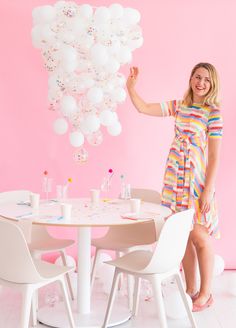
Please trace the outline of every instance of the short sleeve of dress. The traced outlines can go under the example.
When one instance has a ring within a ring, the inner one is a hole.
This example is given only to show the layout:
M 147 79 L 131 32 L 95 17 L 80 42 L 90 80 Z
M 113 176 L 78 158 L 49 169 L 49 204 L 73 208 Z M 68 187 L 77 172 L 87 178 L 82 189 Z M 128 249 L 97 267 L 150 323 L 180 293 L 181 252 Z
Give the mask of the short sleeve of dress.
M 208 125 L 207 129 L 208 137 L 213 138 L 221 138 L 223 133 L 223 119 L 221 113 L 219 109 L 212 109 L 209 115 L 208 121 Z
M 161 105 L 162 112 L 162 116 L 175 116 L 179 103 L 180 102 L 176 100 L 172 100 L 172 101 L 163 102 L 159 105 Z

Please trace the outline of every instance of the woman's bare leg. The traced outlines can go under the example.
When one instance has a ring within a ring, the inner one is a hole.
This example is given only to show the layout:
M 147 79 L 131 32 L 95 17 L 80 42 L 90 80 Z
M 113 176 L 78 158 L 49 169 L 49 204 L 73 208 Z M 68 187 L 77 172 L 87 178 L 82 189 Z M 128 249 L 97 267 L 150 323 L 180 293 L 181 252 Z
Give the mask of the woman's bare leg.
M 182 263 L 184 271 L 186 284 L 186 292 L 191 296 L 193 296 L 197 291 L 196 281 L 197 263 L 197 256 L 195 247 L 191 239 L 191 234 L 190 234 L 185 253 Z
M 211 286 L 213 273 L 214 259 L 214 255 L 209 235 L 206 228 L 203 225 L 195 224 L 192 232 L 191 233 L 191 239 L 196 250 L 198 260 L 200 276 L 201 279 L 199 296 L 193 303 L 197 305 L 202 305 L 206 303 L 210 296 L 211 292 Z

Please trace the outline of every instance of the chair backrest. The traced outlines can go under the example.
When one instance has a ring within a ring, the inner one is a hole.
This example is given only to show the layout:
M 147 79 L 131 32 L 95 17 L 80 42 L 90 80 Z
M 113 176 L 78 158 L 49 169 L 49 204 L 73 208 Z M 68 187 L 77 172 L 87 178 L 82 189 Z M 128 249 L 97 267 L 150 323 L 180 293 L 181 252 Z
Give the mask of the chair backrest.
M 43 279 L 39 274 L 35 266 L 28 248 L 27 243 L 21 230 L 17 225 L 9 221 L 0 221 L 0 277 L 1 279 L 16 283 L 36 283 L 43 280 Z
M 14 190 L 12 191 L 1 192 L 0 195 L 0 203 L 2 203 L 10 201 L 29 201 L 30 191 L 28 190 Z
M 128 244 L 132 243 L 135 245 L 139 245 L 150 244 L 154 243 L 157 239 L 155 229 L 155 224 L 153 221 L 145 222 L 141 224 L 133 224 L 124 226 L 120 226 L 110 227 L 106 235 L 107 242 L 109 238 L 114 241 L 115 240 L 122 241 L 123 244 L 127 243 Z M 146 189 L 132 188 L 131 191 L 131 196 L 134 198 L 139 198 L 144 201 L 151 202 L 159 204 L 160 202 L 160 194 L 158 191 Z
M 158 273 L 165 272 L 180 265 L 184 255 L 186 248 L 189 235 L 192 228 L 194 211 L 193 209 L 189 209 L 174 214 L 169 217 L 164 224 L 162 229 L 150 262 L 147 266 L 145 270 Z
M 0 205 L 4 203 L 13 202 L 18 203 L 16 202 L 25 201 L 29 201 L 30 195 L 30 191 L 28 190 L 11 190 L 13 191 L 0 192 Z M 27 241 L 27 242 L 31 242 L 31 238 L 32 226 L 31 222 L 27 219 L 23 219 L 18 221 L 12 221 L 19 226 L 23 233 Z M 5 219 L 1 217 L 1 220 L 7 220 Z
M 131 197 L 134 198 L 139 198 L 144 201 L 160 204 L 161 202 L 161 195 L 158 191 L 150 189 L 134 188 L 132 188 L 131 191 Z
M 32 241 L 36 242 L 37 241 L 41 241 L 46 238 L 50 236 L 47 230 L 44 226 L 36 225 L 31 225 L 33 226 L 27 225 L 27 221 L 30 223 L 28 220 L 21 220 L 17 222 L 16 222 L 23 232 L 28 242 Z M 27 190 L 12 190 L 14 191 L 10 191 L 2 192 L 0 194 L 0 204 L 3 203 L 11 201 L 16 201 L 14 202 L 21 201 L 29 201 L 31 191 Z

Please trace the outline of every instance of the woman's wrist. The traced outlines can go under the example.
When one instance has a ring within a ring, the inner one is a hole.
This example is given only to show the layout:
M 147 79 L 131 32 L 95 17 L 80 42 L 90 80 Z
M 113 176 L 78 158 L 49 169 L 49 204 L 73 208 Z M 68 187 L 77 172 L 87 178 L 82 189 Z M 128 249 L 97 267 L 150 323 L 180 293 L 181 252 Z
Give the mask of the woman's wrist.
M 212 193 L 214 190 L 214 188 L 209 186 L 205 186 L 204 188 L 204 192 L 208 193 Z

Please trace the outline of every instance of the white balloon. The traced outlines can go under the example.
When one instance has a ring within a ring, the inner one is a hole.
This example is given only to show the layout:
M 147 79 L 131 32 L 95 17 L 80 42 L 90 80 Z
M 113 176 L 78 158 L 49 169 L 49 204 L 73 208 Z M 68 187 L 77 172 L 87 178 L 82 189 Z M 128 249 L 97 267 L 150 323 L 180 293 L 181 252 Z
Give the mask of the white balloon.
M 32 11 L 32 15 L 34 24 L 38 24 L 42 23 L 41 18 L 41 6 L 37 6 L 39 7 L 35 7 Z
M 43 21 L 44 22 L 50 22 L 54 20 L 56 16 L 56 10 L 53 6 L 49 5 L 45 5 L 41 7 L 41 18 Z
M 117 58 L 121 64 L 125 64 L 131 62 L 132 58 L 132 53 L 130 49 L 126 46 L 121 46 L 121 48 L 118 55 L 118 58 Z
M 128 40 L 127 45 L 132 51 L 137 48 L 140 48 L 143 44 L 144 40 L 141 36 L 141 38 L 134 40 Z
M 63 42 L 67 44 L 73 43 L 76 39 L 76 35 L 69 30 L 64 30 L 66 31 L 63 31 L 57 34 L 57 38 Z
M 41 40 L 45 42 L 49 43 L 54 41 L 55 33 L 51 30 L 50 25 L 46 24 L 41 27 Z
M 225 265 L 224 261 L 222 257 L 216 254 L 214 257 L 214 266 L 213 275 L 216 276 L 217 276 L 223 273 Z
M 109 110 L 104 110 L 99 114 L 99 118 L 102 125 L 106 126 L 110 126 L 114 124 L 116 120 L 115 115 L 112 114 L 114 113 Z
M 94 18 L 95 24 L 102 24 L 110 20 L 110 13 L 109 8 L 101 6 L 103 7 L 98 7 L 95 12 L 94 14 Z
M 103 136 L 101 131 L 99 130 L 96 131 L 96 132 L 88 134 L 86 138 L 89 144 L 93 146 L 97 146 L 101 144 L 103 141 Z
M 70 142 L 73 147 L 79 147 L 83 145 L 84 143 L 84 136 L 81 132 L 77 131 L 73 131 L 75 132 L 70 133 Z
M 120 135 L 121 131 L 122 133 L 122 127 L 119 121 L 117 121 L 112 125 L 107 127 L 107 130 L 109 134 L 113 136 L 117 136 Z
M 39 48 L 39 50 L 42 46 L 42 42 L 41 27 L 40 25 L 37 25 L 33 27 L 31 33 L 32 41 L 33 45 L 35 48 Z
M 66 133 L 68 129 L 68 125 L 67 121 L 63 118 L 59 118 L 55 120 L 53 124 L 53 128 L 55 133 L 61 135 L 62 135 Z
M 67 266 L 72 267 L 75 269 L 76 267 L 76 262 L 74 258 L 72 256 L 66 255 L 66 260 Z M 60 256 L 55 260 L 55 264 L 61 266 L 63 266 L 63 264 L 61 256 Z
M 60 9 L 64 8 L 67 4 L 67 2 L 62 0 L 58 1 L 54 4 L 54 6 L 56 9 L 56 10 L 60 11 Z
M 119 62 L 114 58 L 110 57 L 107 62 L 104 68 L 106 72 L 113 74 L 117 72 L 119 70 L 120 66 Z
M 122 17 L 124 13 L 124 8 L 119 4 L 115 3 L 109 6 L 110 14 L 112 19 L 118 19 Z
M 97 87 L 93 87 L 89 89 L 87 93 L 87 98 L 92 104 L 96 104 L 100 103 L 103 99 L 103 92 L 101 88 Z
M 93 9 L 90 5 L 86 4 L 79 6 L 79 15 L 80 15 L 85 18 L 88 19 L 92 17 L 93 13 Z
M 69 60 L 71 61 L 67 61 L 61 62 L 61 66 L 64 70 L 65 72 L 70 73 L 74 72 L 76 69 L 78 65 L 78 64 L 77 60 Z
M 50 103 L 58 102 L 63 96 L 63 94 L 61 90 L 57 88 L 53 88 L 55 89 L 49 89 L 48 94 L 48 99 Z
M 98 115 L 92 114 L 88 114 L 85 118 L 83 124 L 86 129 L 90 133 L 97 132 L 95 131 L 99 130 L 100 126 L 100 121 L 98 117 L 96 116 Z
M 71 23 L 70 27 L 71 27 L 72 32 L 79 35 L 85 32 L 87 25 L 85 22 L 85 20 L 81 17 L 75 17 Z
M 141 16 L 138 10 L 131 8 L 125 8 L 123 17 L 122 18 L 123 21 L 128 25 L 132 25 L 137 24 L 140 20 Z
M 94 86 L 95 82 L 90 73 L 84 73 L 86 72 L 82 73 L 79 76 L 79 82 L 83 84 L 85 87 L 86 88 L 90 88 Z
M 113 40 L 112 39 L 112 43 L 110 47 L 109 45 L 108 51 L 111 55 L 115 55 L 120 52 L 121 44 L 119 40 L 117 39 Z
M 67 95 L 66 95 L 62 97 L 60 104 L 60 109 L 62 113 L 66 116 L 69 116 L 73 114 L 78 110 L 76 100 L 73 96 Z
M 62 61 L 64 61 L 68 62 L 73 61 L 77 59 L 77 53 L 76 49 L 71 46 L 67 46 L 63 48 L 62 48 L 60 52 L 60 57 Z
M 172 291 L 167 294 L 164 298 L 164 302 L 165 306 L 166 314 L 169 318 L 175 319 L 179 319 L 183 318 L 187 316 L 187 312 L 185 308 L 179 291 L 172 290 Z M 188 300 L 189 305 L 192 309 L 192 301 L 189 295 L 186 294 L 186 296 Z
M 115 88 L 112 92 L 112 100 L 117 102 L 121 102 L 125 101 L 126 97 L 126 92 L 123 88 L 119 87 Z
M 90 50 L 90 54 L 91 60 L 94 65 L 100 66 L 105 65 L 108 59 L 108 55 L 106 47 L 98 43 L 93 46 L 92 46 Z

